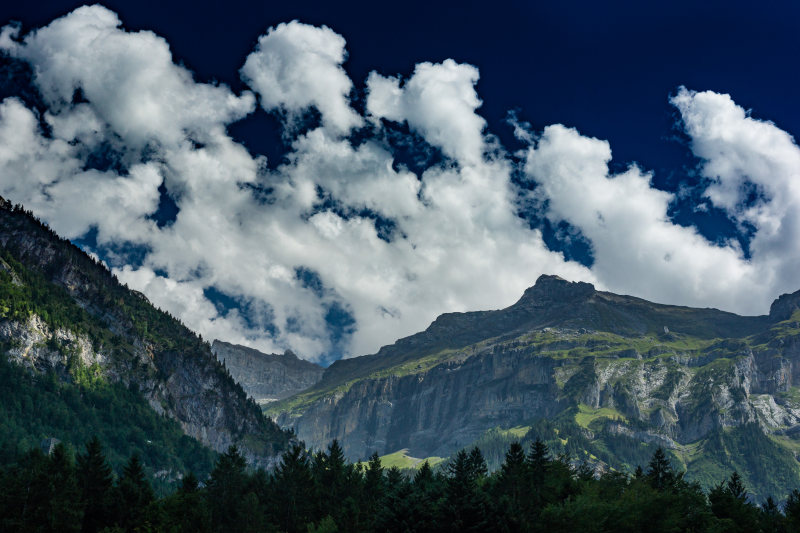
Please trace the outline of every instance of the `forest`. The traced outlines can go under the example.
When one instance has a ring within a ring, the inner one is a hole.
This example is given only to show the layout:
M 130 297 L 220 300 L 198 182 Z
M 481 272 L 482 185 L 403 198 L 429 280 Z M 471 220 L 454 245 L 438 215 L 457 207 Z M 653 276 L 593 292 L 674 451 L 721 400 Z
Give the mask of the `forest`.
M 45 453 L 36 447 L 0 470 L 0 530 L 10 532 L 244 532 L 512 532 L 535 531 L 562 532 L 783 532 L 800 531 L 800 491 L 794 490 L 785 502 L 753 502 L 736 471 L 706 492 L 697 483 L 688 482 L 671 464 L 663 449 L 657 449 L 646 466 L 631 475 L 615 471 L 597 472 L 585 463 L 576 463 L 566 455 L 553 456 L 543 441 L 536 439 L 527 451 L 517 442 L 510 444 L 500 469 L 490 473 L 480 448 L 460 451 L 446 464 L 433 470 L 426 461 L 413 474 L 383 467 L 376 453 L 367 462 L 349 463 L 335 440 L 324 450 L 313 453 L 297 442 L 284 453 L 274 471 L 250 470 L 239 450 L 233 447 L 218 457 L 209 475 L 202 480 L 187 471 L 174 492 L 157 497 L 139 454 L 133 454 L 116 474 L 111 468 L 99 438 L 91 438 L 83 451 L 74 455 L 61 443 Z

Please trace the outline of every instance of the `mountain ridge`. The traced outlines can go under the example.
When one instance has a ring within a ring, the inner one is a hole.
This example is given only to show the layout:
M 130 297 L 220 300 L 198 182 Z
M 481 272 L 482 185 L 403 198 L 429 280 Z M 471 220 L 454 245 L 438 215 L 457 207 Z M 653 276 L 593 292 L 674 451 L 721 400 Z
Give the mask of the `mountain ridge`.
M 352 376 L 349 368 L 356 366 L 377 369 L 409 359 L 423 351 L 463 347 L 478 340 L 504 334 L 510 334 L 517 330 L 559 326 L 582 328 L 604 326 L 596 321 L 578 321 L 573 318 L 576 303 L 584 304 L 583 317 L 591 318 L 591 305 L 604 305 L 596 301 L 626 302 L 629 306 L 647 309 L 654 306 L 658 309 L 673 311 L 672 316 L 661 316 L 661 327 L 656 326 L 659 312 L 650 317 L 650 323 L 641 323 L 638 329 L 629 322 L 620 333 L 646 333 L 649 329 L 657 331 L 665 326 L 676 331 L 683 330 L 708 337 L 727 336 L 723 334 L 744 331 L 753 333 L 770 322 L 770 315 L 746 317 L 712 308 L 701 309 L 674 305 L 656 304 L 640 298 L 595 290 L 592 284 L 584 282 L 571 282 L 554 275 L 541 275 L 533 286 L 527 289 L 518 301 L 504 309 L 489 311 L 474 311 L 462 313 L 445 313 L 436 318 L 426 330 L 400 339 L 391 345 L 383 346 L 374 354 L 336 361 L 329 366 L 317 387 L 336 386 Z M 487 320 L 495 322 L 481 327 L 478 331 L 470 331 L 470 326 Z M 691 320 L 684 319 L 678 313 L 684 311 L 694 312 Z M 721 318 L 724 324 L 709 328 L 709 321 Z M 617 317 L 624 320 L 626 316 L 622 314 Z M 784 295 L 791 301 L 790 295 Z
M 491 450 L 493 441 L 508 443 L 510 428 L 529 428 L 523 439 L 545 431 L 551 448 L 594 463 L 599 468 L 632 469 L 641 455 L 639 447 L 659 444 L 669 449 L 675 463 L 686 466 L 688 478 L 711 484 L 720 471 L 739 469 L 755 492 L 780 494 L 800 479 L 800 330 L 800 291 L 777 298 L 770 315 L 743 317 L 719 310 L 657 304 L 635 297 L 597 291 L 591 285 L 543 275 L 516 303 L 503 310 L 444 314 L 427 329 L 367 356 L 332 363 L 319 383 L 305 391 L 264 408 L 283 427 L 290 427 L 313 448 L 337 438 L 350 458 L 365 458 L 374 450 L 387 455 L 404 449 L 413 457 L 444 457 L 476 442 Z M 774 465 L 780 465 L 785 474 L 775 474 Z

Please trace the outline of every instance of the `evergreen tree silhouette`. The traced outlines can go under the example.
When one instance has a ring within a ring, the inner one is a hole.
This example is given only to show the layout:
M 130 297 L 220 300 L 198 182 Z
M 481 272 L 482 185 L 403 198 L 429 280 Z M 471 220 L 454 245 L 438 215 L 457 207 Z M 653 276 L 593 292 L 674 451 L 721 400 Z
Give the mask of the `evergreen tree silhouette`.
M 112 497 L 113 481 L 111 468 L 107 463 L 101 444 L 97 436 L 93 436 L 86 445 L 86 453 L 77 456 L 77 471 L 78 483 L 84 508 L 82 531 L 86 533 L 94 533 L 113 524 L 113 502 Z

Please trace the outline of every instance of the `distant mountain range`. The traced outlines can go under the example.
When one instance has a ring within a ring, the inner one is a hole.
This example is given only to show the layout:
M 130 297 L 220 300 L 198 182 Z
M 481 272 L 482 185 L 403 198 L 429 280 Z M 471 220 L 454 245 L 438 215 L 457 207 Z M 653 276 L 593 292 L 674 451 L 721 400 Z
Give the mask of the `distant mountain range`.
M 745 317 L 717 310 L 655 304 L 641 299 L 598 291 L 590 284 L 569 282 L 554 276 L 542 276 L 514 305 L 503 310 L 444 314 L 427 329 L 383 348 L 376 354 L 333 362 L 316 385 L 296 395 L 263 407 L 283 427 L 292 427 L 309 446 L 321 447 L 338 438 L 350 459 L 366 458 L 374 449 L 381 454 L 401 454 L 416 458 L 446 457 L 462 447 L 479 445 L 490 461 L 498 465 L 510 441 L 543 438 L 555 452 L 571 454 L 573 461 L 585 461 L 597 468 L 630 470 L 646 462 L 657 445 L 667 448 L 674 463 L 687 469 L 687 476 L 708 485 L 721 481 L 727 471 L 738 470 L 754 493 L 780 495 L 800 485 L 800 310 L 800 291 L 776 299 L 768 316 Z

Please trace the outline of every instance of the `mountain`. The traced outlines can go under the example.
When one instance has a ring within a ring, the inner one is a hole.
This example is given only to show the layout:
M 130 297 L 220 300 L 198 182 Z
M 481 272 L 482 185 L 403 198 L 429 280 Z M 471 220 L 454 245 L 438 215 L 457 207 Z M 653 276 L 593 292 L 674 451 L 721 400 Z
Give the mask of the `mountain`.
M 247 394 L 259 404 L 264 404 L 287 397 L 311 387 L 321 379 L 324 369 L 319 365 L 300 359 L 292 352 L 287 350 L 284 354 L 266 354 L 255 349 L 218 340 L 212 342 L 212 351 L 229 372 L 235 381 L 241 385 Z
M 273 465 L 278 454 L 288 446 L 290 436 L 269 420 L 216 360 L 209 345 L 171 316 L 153 307 L 143 295 L 120 284 L 108 269 L 47 228 L 20 207 L 0 198 L 0 352 L 6 395 L 0 410 L 0 427 L 7 429 L 0 446 L 39 445 L 38 438 L 55 437 L 79 449 L 93 433 L 103 434 L 112 458 L 133 451 L 166 464 L 189 448 L 202 455 L 204 446 L 220 452 L 235 444 L 253 465 Z
M 510 441 L 543 438 L 555 453 L 565 452 L 600 469 L 631 469 L 646 463 L 656 446 L 667 447 L 674 463 L 687 469 L 687 476 L 709 486 L 720 481 L 730 470 L 738 470 L 756 495 L 783 495 L 800 484 L 800 360 L 800 292 L 779 297 L 768 316 L 745 317 L 717 310 L 664 305 L 596 290 L 591 284 L 569 282 L 554 276 L 543 276 L 513 305 L 503 310 L 443 314 L 424 331 L 382 348 L 378 353 L 332 363 L 315 387 L 264 408 L 281 426 L 294 428 L 299 438 L 316 448 L 338 438 L 350 458 L 365 458 L 375 449 L 381 454 L 403 453 L 416 458 L 449 456 L 458 449 L 476 444 L 497 464 Z

